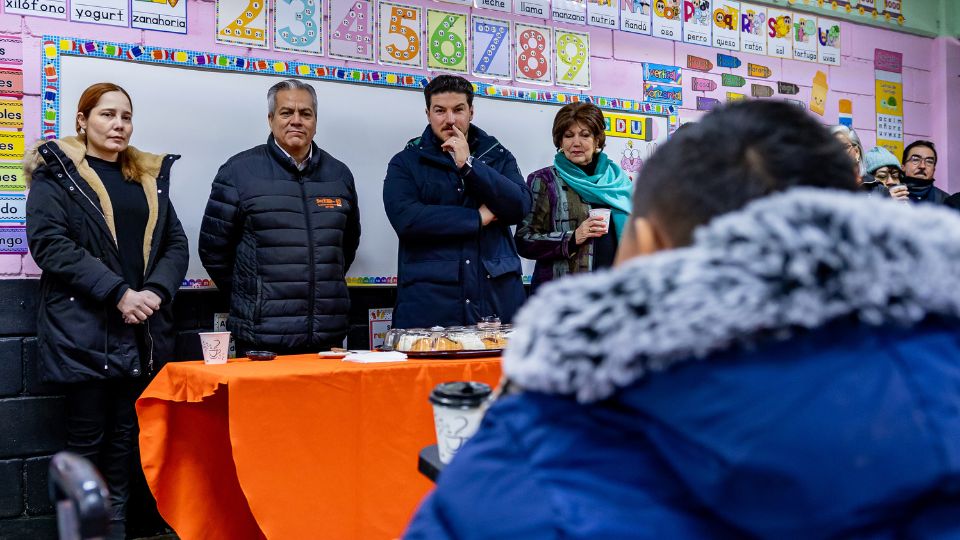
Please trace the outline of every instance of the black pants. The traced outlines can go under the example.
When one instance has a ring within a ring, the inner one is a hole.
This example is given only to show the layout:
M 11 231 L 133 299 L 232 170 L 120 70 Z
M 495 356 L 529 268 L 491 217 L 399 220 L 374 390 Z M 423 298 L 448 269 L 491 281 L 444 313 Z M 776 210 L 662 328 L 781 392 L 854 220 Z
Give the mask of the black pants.
M 131 474 L 136 463 L 136 438 L 138 434 L 138 424 L 134 404 L 145 386 L 146 381 L 139 379 L 105 379 L 66 385 L 66 411 L 67 449 L 88 459 L 98 468 L 106 483 L 110 494 L 111 512 L 111 528 L 109 538 L 123 538 Z

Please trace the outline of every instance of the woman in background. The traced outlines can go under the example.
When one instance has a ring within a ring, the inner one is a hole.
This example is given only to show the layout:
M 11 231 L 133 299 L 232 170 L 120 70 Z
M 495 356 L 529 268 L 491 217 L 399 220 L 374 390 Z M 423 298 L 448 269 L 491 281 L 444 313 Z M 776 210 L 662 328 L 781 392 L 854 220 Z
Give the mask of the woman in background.
M 863 162 L 866 173 L 872 176 L 878 183 L 886 188 L 894 199 L 902 201 L 909 201 L 909 189 L 902 181 L 904 177 L 899 161 L 890 151 L 882 147 L 874 147 L 864 155 Z
M 830 131 L 843 147 L 855 164 L 855 170 L 857 182 L 863 191 L 873 194 L 878 194 L 889 195 L 887 188 L 881 184 L 871 175 L 867 171 L 863 161 L 864 151 L 859 137 L 854 129 L 843 125 L 836 125 L 831 128 Z
M 552 133 L 557 152 L 553 164 L 530 174 L 526 180 L 534 196 L 533 208 L 518 227 L 515 236 L 518 251 L 521 256 L 536 261 L 532 282 L 533 291 L 546 282 L 566 275 L 608 267 L 612 265 L 626 219 L 631 210 L 632 183 L 622 169 L 602 152 L 605 144 L 605 123 L 601 110 L 593 104 L 579 102 L 563 106 L 555 117 Z M 593 209 L 609 210 L 610 221 L 590 214 Z
M 149 377 L 171 358 L 174 342 L 171 302 L 182 281 L 188 264 L 188 242 L 169 198 L 169 171 L 178 156 L 147 154 L 128 145 L 133 131 L 131 99 L 125 90 L 112 83 L 97 83 L 86 89 L 79 100 L 76 124 L 78 136 L 42 142 L 24 156 L 24 166 L 30 189 L 27 202 L 27 232 L 30 250 L 42 273 L 38 320 L 39 370 L 42 381 L 65 384 L 67 449 L 91 460 L 103 474 L 110 493 L 112 512 L 108 538 L 124 538 L 126 510 L 137 426 L 134 404 Z

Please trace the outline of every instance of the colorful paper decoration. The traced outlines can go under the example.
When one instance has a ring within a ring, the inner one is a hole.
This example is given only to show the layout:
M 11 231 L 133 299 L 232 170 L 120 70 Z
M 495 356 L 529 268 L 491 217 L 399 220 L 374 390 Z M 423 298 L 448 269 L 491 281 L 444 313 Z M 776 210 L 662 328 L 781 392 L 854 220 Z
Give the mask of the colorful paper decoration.
M 793 39 L 792 41 L 794 15 L 792 12 L 771 8 L 767 8 L 767 47 L 768 55 L 780 58 L 793 59 Z
M 553 58 L 553 50 L 551 42 L 552 29 L 548 27 L 516 23 L 515 77 L 517 80 L 543 84 L 552 84 L 552 73 L 551 58 Z
M 7 159 L 18 160 L 22 159 L 24 152 L 24 134 L 21 132 L 5 131 L 0 131 L 0 159 Z M 56 115 L 54 110 L 53 119 L 55 122 Z
M 258 48 L 267 48 L 267 23 L 265 5 L 265 0 L 216 0 L 216 42 L 221 43 L 246 46 Z
M 647 82 L 660 83 L 678 85 L 682 83 L 682 72 L 680 67 L 661 64 L 649 63 L 643 63 L 643 79 Z
M 823 18 L 818 19 L 818 62 L 830 65 L 840 65 L 841 47 L 841 27 L 839 22 Z
M 581 88 L 589 88 L 591 84 L 590 71 L 590 34 L 583 32 L 577 32 L 555 28 L 554 32 L 556 57 L 555 56 L 556 75 L 555 80 L 557 85 Z
M 740 67 L 742 64 L 741 60 L 737 57 L 721 53 L 717 53 L 717 64 L 719 67 L 735 69 Z
M 334 58 L 371 62 L 375 61 L 375 53 L 373 4 L 372 0 L 329 0 L 329 6 L 330 12 L 328 22 L 329 55 Z
M 712 18 L 712 9 L 710 0 L 684 0 L 683 5 L 683 41 L 687 43 L 691 43 L 709 46 L 712 34 L 711 31 L 713 25 Z
M 7 35 L 0 35 L 0 62 L 8 64 L 23 64 L 23 55 L 22 38 L 18 35 L 11 36 Z
M 28 252 L 26 233 L 26 228 L 22 226 L 17 226 L 11 227 L 7 226 L 5 227 L 0 227 L 0 253 L 11 254 L 24 254 Z
M 421 47 L 421 36 L 423 28 L 422 8 L 415 6 L 410 6 L 380 1 L 378 5 L 379 15 L 379 60 L 381 64 L 422 68 Z
M 0 162 L 0 191 L 6 191 L 21 192 L 26 189 L 25 179 L 21 162 Z
M 476 75 L 482 77 L 491 77 L 508 79 L 512 77 L 514 61 L 512 61 L 511 48 L 512 37 L 510 21 L 483 17 L 473 16 L 471 20 L 473 40 L 472 55 L 472 72 Z
M 682 29 L 680 0 L 653 0 L 652 29 L 652 35 L 656 37 L 677 41 L 681 40 L 682 36 Z
M 23 225 L 26 217 L 26 195 L 22 194 L 0 194 L 0 224 L 6 224 Z
M 714 47 L 735 50 L 740 50 L 740 4 L 738 1 L 726 0 L 714 0 L 713 15 L 712 46 Z
M 765 98 L 773 96 L 774 90 L 770 86 L 752 83 L 751 86 L 751 96 L 758 98 Z
M 467 18 L 466 14 L 427 9 L 427 65 L 428 69 L 462 73 L 468 72 L 468 48 L 469 38 L 467 28 Z
M 766 7 L 757 5 L 743 3 L 740 8 L 741 12 L 740 21 L 740 31 L 741 51 L 762 55 L 767 55 L 767 24 Z
M 652 31 L 651 19 L 652 13 L 651 4 L 651 0 L 620 0 L 620 29 L 624 31 L 639 34 L 650 35 Z
M 721 84 L 726 87 L 742 87 L 747 83 L 744 77 L 738 75 L 727 73 L 723 73 L 721 76 Z
M 838 124 L 853 128 L 853 124 L 852 101 L 848 99 L 840 99 L 838 102 Z
M 708 72 L 712 70 L 714 66 L 710 60 L 691 55 L 687 55 L 687 68 L 703 72 Z
M 188 33 L 188 23 L 187 4 L 186 0 L 131 0 L 131 27 L 140 29 L 169 32 L 171 33 L 184 34 Z
M 619 0 L 587 0 L 587 24 L 593 26 L 612 29 L 617 29 L 619 26 Z M 624 0 L 628 2 L 633 0 Z
M 902 54 L 875 48 L 874 66 L 875 70 L 875 102 L 877 125 L 877 145 L 888 149 L 896 156 L 901 156 L 903 152 L 903 98 L 902 75 Z
M 721 104 L 721 103 L 718 99 L 700 96 L 698 96 L 696 102 L 697 110 L 704 111 L 709 111 L 715 108 Z
M 766 78 L 771 76 L 772 72 L 770 68 L 766 66 L 750 63 L 748 63 L 747 69 L 749 77 Z
M 797 13 L 795 16 L 793 36 L 793 59 L 810 62 L 816 62 L 818 57 L 817 46 L 817 27 L 818 29 L 817 17 L 801 13 Z
M 317 0 L 276 0 L 274 7 L 274 36 L 273 47 L 277 50 L 317 55 L 322 55 L 324 51 L 321 23 L 323 19 L 322 8 L 322 2 Z
M 717 83 L 710 79 L 701 78 L 695 77 L 691 77 L 691 89 L 695 91 L 703 91 L 708 92 L 713 91 L 717 89 Z
M 4 95 L 23 96 L 23 73 L 21 69 L 11 68 L 0 69 L 0 95 Z
M 552 0 L 552 19 L 556 21 L 581 25 L 586 24 L 586 0 Z
M 779 94 L 788 95 L 795 95 L 799 93 L 799 86 L 795 84 L 786 82 L 778 82 L 777 85 L 778 90 L 777 90 Z
M 682 104 L 682 87 L 659 84 L 648 83 L 644 82 L 644 99 L 649 101 L 677 105 Z
M 726 94 L 726 102 L 734 102 L 741 101 L 745 100 L 747 96 L 744 94 L 735 92 L 731 92 L 727 91 Z
M 0 127 L 8 128 L 23 129 L 24 106 L 23 101 L 16 99 L 0 99 Z
M 828 88 L 827 77 L 825 73 L 818 70 L 815 74 L 812 83 L 811 98 L 809 104 L 809 109 L 818 115 L 823 116 L 825 112 L 825 105 Z

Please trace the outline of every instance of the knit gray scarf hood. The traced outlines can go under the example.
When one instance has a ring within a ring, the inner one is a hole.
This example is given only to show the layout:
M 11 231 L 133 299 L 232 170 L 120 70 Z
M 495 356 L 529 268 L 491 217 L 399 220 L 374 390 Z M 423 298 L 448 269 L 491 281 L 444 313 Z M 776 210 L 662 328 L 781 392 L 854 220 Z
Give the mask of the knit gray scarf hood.
M 747 346 L 762 339 L 785 339 L 799 331 L 820 328 L 841 317 L 855 317 L 865 325 L 914 324 L 929 315 L 960 317 L 960 213 L 944 207 L 913 205 L 852 193 L 800 188 L 753 202 L 743 209 L 720 217 L 696 231 L 692 246 L 640 257 L 616 269 L 575 276 L 545 285 L 521 310 L 503 362 L 505 374 L 526 390 L 575 396 L 581 403 L 600 400 L 652 373 L 737 346 Z

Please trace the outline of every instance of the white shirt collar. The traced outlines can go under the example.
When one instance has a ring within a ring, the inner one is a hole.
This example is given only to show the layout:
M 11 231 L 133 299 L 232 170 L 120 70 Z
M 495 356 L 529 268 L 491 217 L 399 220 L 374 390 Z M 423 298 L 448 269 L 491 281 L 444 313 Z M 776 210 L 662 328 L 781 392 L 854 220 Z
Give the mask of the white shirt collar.
M 309 149 L 308 155 L 303 161 L 297 164 L 298 170 L 303 171 L 312 157 L 312 142 Z M 275 145 L 288 157 L 296 163 L 296 159 L 285 150 L 282 146 L 277 143 L 275 138 Z

